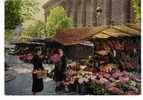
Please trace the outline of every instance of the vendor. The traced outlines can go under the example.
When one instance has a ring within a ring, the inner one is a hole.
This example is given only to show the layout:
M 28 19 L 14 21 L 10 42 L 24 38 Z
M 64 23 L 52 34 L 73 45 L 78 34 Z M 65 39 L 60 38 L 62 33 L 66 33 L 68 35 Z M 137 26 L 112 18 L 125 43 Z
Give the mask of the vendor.
M 67 65 L 67 61 L 65 56 L 63 52 L 63 49 L 58 49 L 58 53 L 60 58 L 60 61 L 56 63 L 55 62 L 55 67 L 53 71 L 54 73 L 53 79 L 56 81 L 56 87 L 57 85 L 56 90 L 60 90 L 60 86 L 62 85 L 62 82 L 65 78 L 65 73 Z

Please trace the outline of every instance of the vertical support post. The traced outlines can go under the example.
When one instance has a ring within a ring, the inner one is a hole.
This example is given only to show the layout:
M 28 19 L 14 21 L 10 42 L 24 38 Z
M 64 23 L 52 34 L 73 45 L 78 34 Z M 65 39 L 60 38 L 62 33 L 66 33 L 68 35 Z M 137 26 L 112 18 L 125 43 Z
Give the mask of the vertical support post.
M 93 46 L 94 44 L 93 51 L 93 67 L 97 66 L 96 65 L 96 60 L 95 62 L 96 54 L 96 47 L 95 40 L 93 40 Z

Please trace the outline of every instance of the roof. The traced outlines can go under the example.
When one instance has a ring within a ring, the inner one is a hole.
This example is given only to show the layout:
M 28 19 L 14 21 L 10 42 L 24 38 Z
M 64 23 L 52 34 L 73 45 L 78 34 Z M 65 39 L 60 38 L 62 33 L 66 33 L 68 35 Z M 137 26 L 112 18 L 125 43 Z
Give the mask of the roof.
M 100 26 L 96 27 L 92 27 L 78 28 L 65 29 L 57 33 L 53 39 L 56 41 L 57 41 L 65 45 L 70 45 L 79 44 L 84 41 L 89 39 L 94 35 L 100 32 L 101 32 L 107 28 L 107 26 Z
M 22 36 L 18 37 L 17 41 L 21 43 L 25 43 L 29 41 L 31 41 L 29 40 L 33 38 L 29 36 L 20 35 Z
M 123 37 L 140 36 L 141 32 L 141 29 L 140 24 L 127 24 L 129 25 L 125 25 L 111 26 L 112 25 L 105 26 L 89 27 L 76 28 L 64 29 L 60 31 L 58 31 L 56 35 L 51 39 L 47 39 L 35 40 L 38 42 L 46 42 L 44 43 L 51 45 L 49 44 L 53 45 L 54 44 L 61 45 L 61 44 L 66 46 L 70 45 L 74 45 L 84 43 L 84 44 L 88 45 L 91 43 L 86 42 L 85 44 L 85 41 L 86 41 L 97 38 L 102 39 L 104 38 L 107 39 L 111 37 L 115 38 L 122 37 Z
M 140 24 L 135 24 L 137 25 L 131 24 L 130 25 L 126 25 L 112 26 L 103 26 L 93 27 L 79 28 L 65 29 L 57 33 L 53 39 L 56 41 L 60 42 L 62 44 L 66 45 L 70 45 L 79 44 L 92 38 L 101 38 L 99 39 L 103 38 L 116 37 L 114 38 L 120 37 L 129 36 L 127 37 L 138 35 L 140 35 L 141 31 L 140 26 Z
M 138 35 L 138 37 L 141 33 L 141 29 L 140 24 L 130 24 L 126 25 L 122 25 L 114 26 L 110 26 L 101 32 L 97 34 L 96 34 L 91 38 L 104 38 L 115 37 L 115 38 L 119 37 L 123 37 L 128 36 L 128 37 Z

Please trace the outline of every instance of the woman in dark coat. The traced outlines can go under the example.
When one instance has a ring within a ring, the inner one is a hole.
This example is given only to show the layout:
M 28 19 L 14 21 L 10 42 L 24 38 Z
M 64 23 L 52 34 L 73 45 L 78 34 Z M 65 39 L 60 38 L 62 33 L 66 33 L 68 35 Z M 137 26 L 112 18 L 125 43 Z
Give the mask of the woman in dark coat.
M 63 50 L 62 49 L 58 49 L 58 52 L 60 57 L 60 61 L 59 62 L 55 64 L 55 67 L 53 71 L 54 71 L 54 75 L 53 78 L 56 82 L 57 83 L 57 87 L 59 87 L 64 79 L 65 79 L 66 75 L 65 77 L 66 66 L 67 68 L 67 63 L 65 55 L 63 54 Z
M 32 89 L 33 95 L 36 95 L 36 92 L 39 92 L 43 90 L 43 79 L 42 78 L 40 79 L 37 78 L 37 74 L 35 72 L 39 70 L 44 70 L 42 63 L 42 60 L 40 56 L 41 55 L 41 51 L 40 50 L 36 50 L 36 53 L 33 57 L 32 61 L 33 67 L 33 71 L 32 75 L 33 79 Z

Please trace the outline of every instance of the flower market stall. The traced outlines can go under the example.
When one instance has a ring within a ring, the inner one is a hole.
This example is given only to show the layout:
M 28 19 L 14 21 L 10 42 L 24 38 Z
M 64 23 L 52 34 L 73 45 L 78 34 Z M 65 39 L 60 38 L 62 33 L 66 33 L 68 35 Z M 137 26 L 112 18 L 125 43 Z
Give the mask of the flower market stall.
M 140 48 L 140 41 L 141 43 L 140 34 L 140 28 L 136 25 L 129 25 L 125 26 L 108 26 L 97 32 L 92 31 L 93 34 L 89 38 L 85 39 L 84 37 L 84 41 L 91 41 L 93 44 L 93 50 L 94 48 L 93 56 L 86 60 L 88 61 L 83 65 L 78 62 L 77 62 L 70 64 L 66 73 L 66 78 L 64 82 L 63 80 L 63 83 L 65 87 L 65 91 L 70 92 L 75 92 L 78 94 L 84 94 L 103 95 L 107 94 L 126 95 L 136 95 L 141 93 L 141 72 L 140 55 L 141 53 Z M 71 42 L 66 42 L 66 40 L 69 41 L 71 40 L 60 38 L 64 40 L 64 41 L 60 40 L 60 42 L 69 43 Z M 80 40 L 72 42 L 75 44 L 79 42 L 83 42 L 83 40 L 78 41 Z

